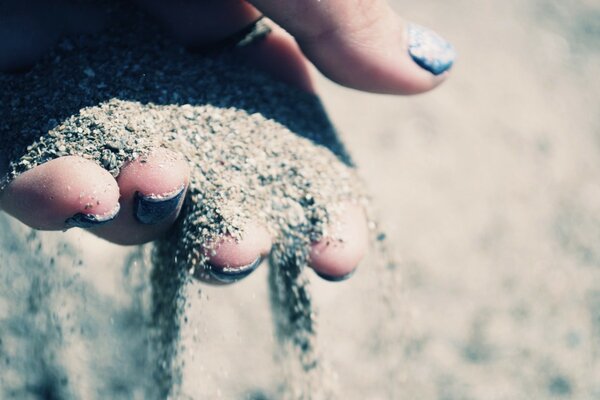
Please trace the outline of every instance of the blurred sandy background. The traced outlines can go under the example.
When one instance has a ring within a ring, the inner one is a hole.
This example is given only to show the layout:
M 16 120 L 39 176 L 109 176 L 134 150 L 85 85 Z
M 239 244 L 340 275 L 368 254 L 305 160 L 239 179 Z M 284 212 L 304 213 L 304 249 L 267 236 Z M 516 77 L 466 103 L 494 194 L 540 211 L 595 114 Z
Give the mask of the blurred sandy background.
M 315 280 L 315 300 L 319 308 L 323 350 L 336 374 L 341 398 L 356 399 L 600 399 L 600 78 L 600 4 L 597 0 L 421 1 L 396 0 L 393 5 L 407 18 L 438 30 L 456 46 L 460 56 L 450 80 L 436 92 L 418 97 L 400 98 L 359 93 L 322 81 L 323 99 L 353 153 L 370 188 L 400 264 L 401 289 L 393 297 L 392 315 L 383 307 L 380 294 L 383 283 L 367 261 L 352 280 L 336 285 Z M 259 389 L 269 392 L 277 372 L 272 359 L 273 340 L 267 299 L 266 268 L 230 289 L 194 287 L 194 299 L 184 333 L 189 342 L 183 386 L 197 398 L 260 398 Z M 96 285 L 94 295 L 117 299 L 134 286 L 118 286 L 123 273 L 118 259 L 127 251 L 72 231 L 64 237 L 83 255 L 71 256 L 80 261 L 62 264 L 67 275 L 76 269 L 76 279 Z M 103 348 L 88 344 L 64 356 L 78 359 Z M 115 361 L 91 358 L 90 374 Z M 0 316 L 15 312 L 0 300 Z M 86 374 L 71 367 L 75 382 Z M 107 327 L 97 340 L 112 336 Z M 118 352 L 129 354 L 126 343 Z
M 406 399 L 542 399 L 551 398 L 600 399 L 600 78 L 600 1 L 406 1 L 394 1 L 394 6 L 408 18 L 439 30 L 457 47 L 459 58 L 450 81 L 429 95 L 411 98 L 394 98 L 361 94 L 327 84 L 324 98 L 334 120 L 343 131 L 382 212 L 383 221 L 403 262 L 402 274 L 412 312 L 405 357 L 407 365 Z

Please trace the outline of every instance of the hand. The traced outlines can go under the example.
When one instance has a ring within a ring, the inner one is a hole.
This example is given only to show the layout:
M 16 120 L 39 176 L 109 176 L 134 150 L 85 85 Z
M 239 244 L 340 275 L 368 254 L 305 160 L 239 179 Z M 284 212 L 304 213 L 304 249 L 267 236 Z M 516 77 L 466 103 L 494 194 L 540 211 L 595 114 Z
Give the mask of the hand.
M 405 25 L 381 2 L 340 2 L 286 2 L 283 9 L 278 1 L 257 1 L 256 5 L 294 34 L 296 39 L 278 27 L 264 40 L 239 50 L 241 54 L 276 77 L 307 91 L 314 91 L 309 64 L 304 55 L 309 56 L 316 66 L 334 80 L 359 89 L 391 93 L 415 93 L 431 89 L 444 80 L 451 62 L 449 48 L 441 41 L 437 43 L 445 61 L 440 62 L 433 57 L 424 58 L 414 46 L 409 54 Z M 158 238 L 168 230 L 177 217 L 188 181 L 189 167 L 180 157 L 165 150 L 154 152 L 144 163 L 134 161 L 124 167 L 116 180 L 96 164 L 73 156 L 59 158 L 34 168 L 15 179 L 0 196 L 0 204 L 6 211 L 32 227 L 40 229 L 59 230 L 71 226 L 89 227 L 93 233 L 116 243 L 127 244 L 143 243 Z M 259 18 L 261 13 L 247 3 L 236 1 L 170 3 L 168 7 L 162 2 L 152 0 L 141 2 L 164 24 L 165 28 L 189 47 L 199 48 L 221 41 Z M 18 49 L 12 56 L 0 59 L 0 66 L 7 70 L 19 70 L 34 62 L 62 34 L 84 29 L 102 29 L 102 14 L 95 9 L 77 9 L 64 3 L 61 10 L 52 9 L 64 18 L 64 22 L 46 26 L 40 23 L 48 13 L 48 6 L 40 2 L 31 9 L 5 14 L 14 21 L 29 21 L 33 29 L 27 32 L 36 40 L 26 41 L 18 30 L 24 24 L 12 23 L 15 29 L 4 34 L 4 47 L 12 46 Z M 363 210 L 351 206 L 340 223 L 345 246 L 327 246 L 326 241 L 314 244 L 310 262 L 317 273 L 330 279 L 337 280 L 349 275 L 363 256 L 367 246 L 367 230 Z M 217 266 L 245 266 L 268 252 L 271 245 L 269 236 L 259 222 L 246 228 L 251 233 L 240 242 L 225 240 L 210 261 Z M 67 23 L 74 14 L 93 22 L 77 26 Z M 114 211 L 119 203 L 121 208 L 117 216 Z M 10 29 L 11 24 L 4 24 L 5 29 Z M 71 190 L 65 193 L 67 183 Z

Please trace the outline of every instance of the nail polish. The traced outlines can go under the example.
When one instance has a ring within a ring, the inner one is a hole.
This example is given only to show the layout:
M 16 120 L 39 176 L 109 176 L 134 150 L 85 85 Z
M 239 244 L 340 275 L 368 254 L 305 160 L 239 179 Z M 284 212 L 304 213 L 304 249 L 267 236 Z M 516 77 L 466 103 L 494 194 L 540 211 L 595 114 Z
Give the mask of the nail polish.
M 408 24 L 408 51 L 411 57 L 419 66 L 435 75 L 438 75 L 450 69 L 456 56 L 455 51 L 452 45 L 436 33 L 424 27 L 414 24 Z
M 262 260 L 262 257 L 258 257 L 255 261 L 245 266 L 233 268 L 220 268 L 211 266 L 209 270 L 210 275 L 216 280 L 222 283 L 232 283 L 240 280 L 246 277 L 252 273 L 260 264 Z
M 84 228 L 92 228 L 100 226 L 109 222 L 115 219 L 118 214 L 120 210 L 120 205 L 118 204 L 114 209 L 107 213 L 102 215 L 87 214 L 83 213 L 78 213 L 73 216 L 69 218 L 65 221 L 65 228 L 67 229 L 75 227 Z
M 346 280 L 353 276 L 356 271 L 356 269 L 355 269 L 350 272 L 344 275 L 340 276 L 333 276 L 315 271 L 316 274 L 323 279 L 332 282 L 338 282 Z
M 181 187 L 172 192 L 161 195 L 141 195 L 140 193 L 136 193 L 134 201 L 134 214 L 138 221 L 143 224 L 155 224 L 160 222 L 170 216 L 178 207 L 185 191 L 185 187 L 181 185 Z

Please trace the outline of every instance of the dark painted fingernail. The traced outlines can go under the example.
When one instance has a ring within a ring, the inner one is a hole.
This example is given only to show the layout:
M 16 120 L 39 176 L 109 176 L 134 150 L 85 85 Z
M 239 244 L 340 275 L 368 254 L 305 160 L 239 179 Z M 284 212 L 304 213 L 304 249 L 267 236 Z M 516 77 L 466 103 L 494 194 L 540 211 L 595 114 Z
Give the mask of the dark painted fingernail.
M 334 276 L 322 273 L 315 271 L 316 274 L 323 279 L 332 282 L 338 282 L 346 280 L 353 276 L 356 270 L 357 269 L 355 269 L 350 272 L 344 275 L 338 276 Z
M 455 50 L 452 45 L 436 33 L 424 27 L 414 24 L 409 24 L 408 29 L 408 50 L 411 57 L 419 66 L 435 75 L 438 75 L 450 69 L 456 56 Z
M 134 210 L 135 215 L 138 221 L 143 224 L 155 224 L 160 222 L 170 216 L 178 207 L 185 191 L 185 187 L 181 185 L 181 187 L 172 192 L 162 195 L 142 195 L 138 193 L 135 195 Z
M 101 215 L 88 214 L 80 213 L 76 214 L 65 221 L 65 228 L 67 229 L 76 227 L 83 228 L 91 228 L 100 226 L 109 222 L 115 219 L 118 214 L 120 209 L 120 205 L 118 203 L 115 208 L 108 213 Z
M 258 257 L 255 261 L 245 266 L 233 268 L 220 268 L 213 266 L 210 267 L 209 272 L 212 277 L 216 280 L 222 283 L 232 283 L 240 280 L 246 277 L 252 273 L 260 264 L 262 260 L 262 257 Z

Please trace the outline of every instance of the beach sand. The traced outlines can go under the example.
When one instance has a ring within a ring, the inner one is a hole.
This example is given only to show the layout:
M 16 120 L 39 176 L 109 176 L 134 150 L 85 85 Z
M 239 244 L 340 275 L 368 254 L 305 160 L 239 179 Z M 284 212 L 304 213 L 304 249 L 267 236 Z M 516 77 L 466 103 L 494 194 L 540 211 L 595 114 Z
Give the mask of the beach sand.
M 397 273 L 381 275 L 371 256 L 349 281 L 335 285 L 311 276 L 313 300 L 319 310 L 319 345 L 341 399 L 600 399 L 600 187 L 597 106 L 600 102 L 599 6 L 591 1 L 500 1 L 482 1 L 422 2 L 394 1 L 394 6 L 410 19 L 435 28 L 454 43 L 460 55 L 450 80 L 435 92 L 420 97 L 400 98 L 362 94 L 322 81 L 323 100 L 369 186 L 398 263 Z M 149 294 L 140 280 L 149 266 L 140 261 L 115 263 L 114 259 L 126 259 L 129 251 L 76 231 L 65 234 L 43 234 L 33 241 L 19 224 L 3 216 L 1 264 L 0 323 L 4 367 L 0 371 L 0 387 L 10 394 L 6 382 L 31 391 L 15 398 L 33 398 L 45 388 L 43 376 L 50 376 L 70 390 L 97 394 L 98 398 L 143 398 L 145 393 L 130 384 L 137 381 L 140 388 L 152 380 L 140 327 L 146 322 Z M 182 392 L 193 398 L 264 398 L 276 392 L 282 373 L 273 357 L 275 340 L 268 297 L 267 268 L 261 268 L 245 280 L 228 288 L 213 288 L 199 283 L 186 287 L 187 307 L 181 333 L 186 350 L 181 380 Z M 51 273 L 62 290 L 52 291 L 43 277 Z M 49 352 L 39 345 L 44 341 L 57 344 Z M 53 259 L 33 252 L 39 244 Z M 28 302 L 12 302 L 35 292 Z

